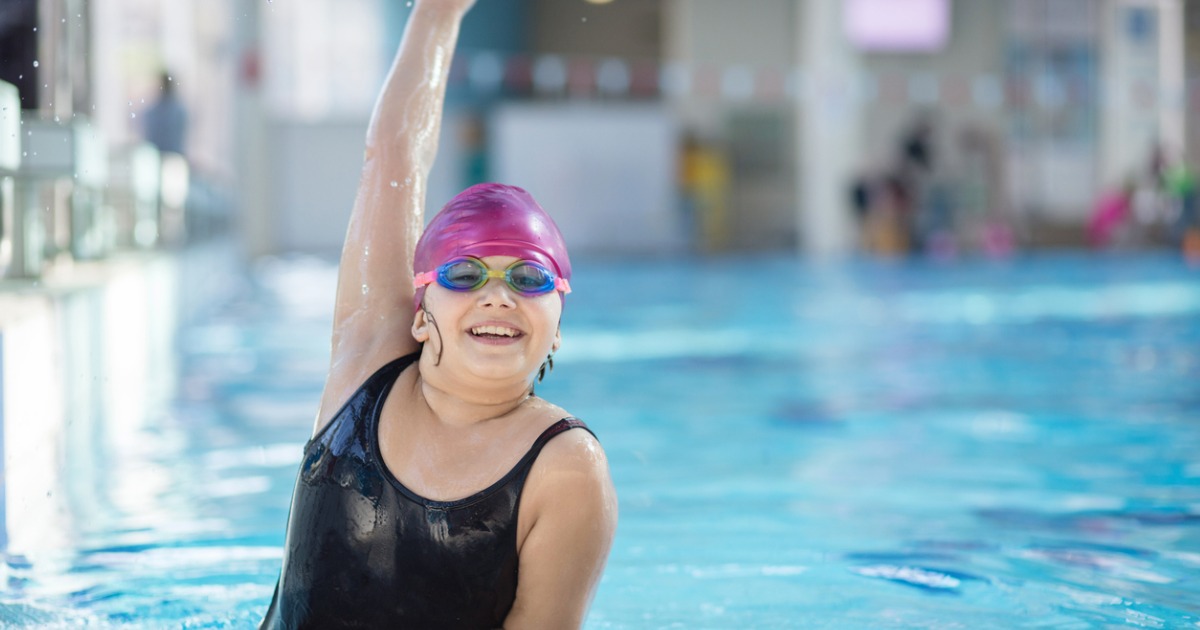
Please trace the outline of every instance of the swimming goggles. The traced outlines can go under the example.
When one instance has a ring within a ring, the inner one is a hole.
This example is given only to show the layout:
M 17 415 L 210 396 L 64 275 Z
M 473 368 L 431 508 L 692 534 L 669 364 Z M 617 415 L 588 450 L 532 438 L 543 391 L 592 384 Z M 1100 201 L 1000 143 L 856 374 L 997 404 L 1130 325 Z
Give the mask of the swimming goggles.
M 439 266 L 436 270 L 416 274 L 413 283 L 414 288 L 420 288 L 436 282 L 443 287 L 454 291 L 463 292 L 473 291 L 482 287 L 492 278 L 503 278 L 512 290 L 523 296 L 538 296 L 554 290 L 562 291 L 564 295 L 571 292 L 568 281 L 555 275 L 552 271 L 537 263 L 529 260 L 518 260 L 503 270 L 490 269 L 481 260 L 471 257 L 464 257 L 454 259 Z

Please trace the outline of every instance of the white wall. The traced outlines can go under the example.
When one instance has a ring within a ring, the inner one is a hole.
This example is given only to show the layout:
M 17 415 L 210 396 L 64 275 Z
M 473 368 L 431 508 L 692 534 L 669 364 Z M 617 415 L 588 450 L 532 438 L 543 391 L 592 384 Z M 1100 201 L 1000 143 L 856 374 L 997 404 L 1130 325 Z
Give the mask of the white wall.
M 685 244 L 683 226 L 675 201 L 676 132 L 674 119 L 665 108 L 651 105 L 619 104 L 513 104 L 498 108 L 490 122 L 490 158 L 495 180 L 527 189 L 554 218 L 573 253 L 670 252 L 681 251 Z
M 264 209 L 273 219 L 274 251 L 301 251 L 327 253 L 337 253 L 340 249 L 348 223 L 361 170 L 367 125 L 367 119 L 308 122 L 276 121 L 271 125 L 270 168 L 272 187 L 270 207 Z
M 255 254 L 267 254 L 297 251 L 336 255 L 341 249 L 355 198 L 361 170 L 368 120 L 343 118 L 314 121 L 292 121 L 276 120 L 268 124 L 267 171 L 270 175 L 270 191 L 266 205 L 255 209 L 267 226 Z M 427 184 L 426 214 L 428 219 L 455 194 L 464 187 L 458 139 L 462 122 L 459 116 L 452 112 L 444 117 L 437 160 Z
M 1146 172 L 1151 151 L 1156 142 L 1162 142 L 1171 155 L 1181 155 L 1184 147 L 1182 7 L 1177 0 L 1117 0 L 1108 4 L 1103 16 L 1102 82 L 1105 88 L 1102 115 L 1101 175 L 1106 186 L 1115 186 L 1129 176 Z M 1148 10 L 1154 23 L 1143 38 L 1134 34 L 1129 23 L 1131 10 Z

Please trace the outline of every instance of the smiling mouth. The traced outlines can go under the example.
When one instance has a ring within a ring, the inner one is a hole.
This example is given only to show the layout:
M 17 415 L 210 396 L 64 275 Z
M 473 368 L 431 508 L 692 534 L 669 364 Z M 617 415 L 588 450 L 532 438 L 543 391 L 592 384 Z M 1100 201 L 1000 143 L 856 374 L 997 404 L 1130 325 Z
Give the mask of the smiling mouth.
M 476 337 L 488 339 L 516 339 L 524 334 L 515 329 L 502 326 L 486 325 L 488 326 L 480 326 L 470 329 L 470 334 Z

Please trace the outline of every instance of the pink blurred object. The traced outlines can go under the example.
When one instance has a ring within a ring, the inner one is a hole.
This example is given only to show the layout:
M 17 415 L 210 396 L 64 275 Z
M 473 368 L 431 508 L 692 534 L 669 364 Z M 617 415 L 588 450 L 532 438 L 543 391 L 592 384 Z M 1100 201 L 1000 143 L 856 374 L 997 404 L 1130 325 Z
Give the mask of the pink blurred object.
M 843 5 L 843 24 L 847 38 L 858 49 L 873 51 L 933 51 L 943 48 L 948 40 L 951 21 L 951 3 L 947 0 L 847 0 Z
M 989 222 L 984 226 L 982 243 L 983 251 L 991 258 L 1007 258 L 1012 254 L 1015 248 L 1015 241 L 1012 231 L 1006 224 L 999 222 Z
M 1130 213 L 1130 196 L 1125 190 L 1114 190 L 1103 195 L 1097 202 L 1088 225 L 1088 238 L 1091 245 L 1095 247 L 1105 247 L 1112 242 L 1113 234 Z

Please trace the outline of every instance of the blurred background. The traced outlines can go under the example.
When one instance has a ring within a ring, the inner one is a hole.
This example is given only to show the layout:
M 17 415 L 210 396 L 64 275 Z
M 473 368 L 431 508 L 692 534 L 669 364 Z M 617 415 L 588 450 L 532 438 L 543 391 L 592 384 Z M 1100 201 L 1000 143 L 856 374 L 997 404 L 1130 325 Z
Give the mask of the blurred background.
M 479 4 L 465 24 L 454 66 L 441 152 L 428 199 L 432 209 L 472 182 L 518 181 L 551 208 L 577 251 L 659 253 L 788 250 L 808 255 L 1005 253 L 1044 247 L 1181 247 L 1195 213 L 1191 161 L 1200 144 L 1200 132 L 1188 121 L 1200 94 L 1189 80 L 1200 61 L 1197 9 L 1179 1 L 1013 0 L 982 2 L 939 0 L 757 0 L 751 8 L 717 0 L 635 0 L 614 1 L 493 0 Z M 65 219 L 66 207 L 22 220 L 45 244 L 17 243 L 15 227 L 4 230 L 6 276 L 36 276 L 64 250 L 96 258 L 116 247 L 231 233 L 245 258 L 296 251 L 328 253 L 339 247 L 357 179 L 366 120 L 410 9 L 402 2 L 375 0 L 276 2 L 113 0 L 4 0 L 2 78 L 17 88 L 21 121 L 12 105 L 5 118 L 25 133 L 3 138 L 13 174 L 72 175 L 56 194 L 95 225 L 92 237 Z M 148 145 L 164 157 L 160 190 L 151 191 L 153 163 Z M 132 208 L 157 191 L 160 209 Z M 75 154 L 41 149 L 66 139 Z M 165 100 L 171 115 L 156 115 L 155 105 Z M 5 206 L 9 226 L 23 214 Z M 27 192 L 12 208 L 32 205 Z
M 1174 318 L 1172 326 L 1113 333 L 1130 344 L 1110 357 L 1119 371 L 1170 369 L 1172 409 L 1194 418 L 1195 334 L 1199 297 L 1191 288 L 1200 251 L 1195 171 L 1200 144 L 1200 3 L 1170 0 L 480 0 L 465 21 L 451 72 L 439 157 L 428 188 L 427 216 L 468 184 L 496 180 L 525 187 L 555 216 L 575 257 L 593 262 L 597 315 L 579 315 L 578 345 L 566 347 L 563 364 L 690 357 L 692 368 L 760 346 L 766 316 L 685 290 L 699 281 L 713 296 L 765 269 L 793 279 L 775 313 L 843 324 L 876 309 L 890 321 L 1005 323 L 1062 318 Z M 121 582 L 118 596 L 65 580 L 63 566 L 34 559 L 102 550 L 87 561 L 126 578 L 143 551 L 186 546 L 194 534 L 228 526 L 229 501 L 271 493 L 271 508 L 219 555 L 179 555 L 193 566 L 235 560 L 257 587 L 230 605 L 251 621 L 270 596 L 292 475 L 325 369 L 336 260 L 357 185 L 368 117 L 413 5 L 403 0 L 0 0 L 0 479 L 0 543 L 8 554 L 9 589 L 0 598 L 0 619 L 62 620 L 29 602 L 127 609 L 144 582 Z M 840 421 L 878 391 L 841 391 L 779 402 L 768 415 Z M 205 484 L 199 514 L 170 496 L 182 479 L 237 470 L 248 461 L 270 469 Z M 808 374 L 856 373 L 872 357 L 826 362 L 838 350 L 822 349 Z M 618 481 L 646 462 L 642 450 L 609 441 Z M 669 289 L 621 302 L 630 267 Z M 981 374 L 981 387 L 999 387 L 1034 358 Z M 890 342 L 933 348 L 940 340 L 899 326 Z M 900 401 L 915 385 L 889 371 L 880 377 Z M 612 590 L 598 599 L 601 619 L 622 619 Z M 705 334 L 650 334 L 693 319 Z M 586 383 L 566 381 L 561 392 L 589 404 Z M 980 431 L 1011 429 L 1013 417 L 992 414 Z M 1041 282 L 1060 283 L 1013 301 L 1009 292 Z M 721 317 L 741 314 L 755 324 L 739 333 Z M 179 566 L 157 555 L 158 585 Z M 249 416 L 268 418 L 259 435 L 238 423 Z M 727 284 L 704 286 L 689 270 L 699 269 Z M 806 274 L 829 267 L 845 275 L 836 281 Z M 1102 288 L 1140 276 L 1159 284 Z M 865 336 L 840 331 L 844 353 Z M 946 289 L 940 297 L 904 293 L 913 287 Z M 1192 489 L 1200 477 L 1194 462 L 1181 473 Z M 1147 340 L 1169 332 L 1171 343 L 1148 350 Z M 186 528 L 170 518 L 181 510 L 190 514 Z M 264 394 L 265 369 L 278 378 Z M 622 415 L 598 398 L 603 414 Z M 655 494 L 632 494 L 648 507 Z

